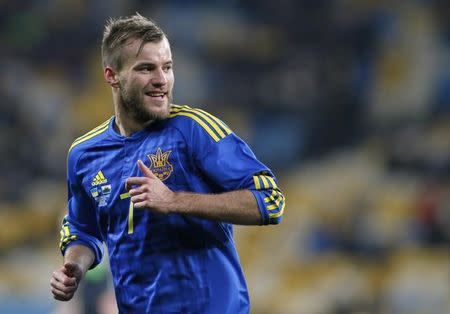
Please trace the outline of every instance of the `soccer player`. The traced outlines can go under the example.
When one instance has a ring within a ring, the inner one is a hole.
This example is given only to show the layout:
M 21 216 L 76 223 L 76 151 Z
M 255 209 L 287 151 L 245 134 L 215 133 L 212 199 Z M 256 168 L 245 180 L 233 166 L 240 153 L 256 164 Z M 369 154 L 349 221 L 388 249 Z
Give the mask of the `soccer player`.
M 63 221 L 60 246 L 64 259 L 63 266 L 54 272 L 51 279 L 51 290 L 55 299 L 65 301 L 70 300 L 87 270 L 95 267 L 102 258 L 104 241 L 107 246 L 118 308 L 121 313 L 248 313 L 250 308 L 248 291 L 233 240 L 232 224 L 247 225 L 279 224 L 285 205 L 285 199 L 272 172 L 256 158 L 247 145 L 223 122 L 206 111 L 172 103 L 172 92 L 174 84 L 173 62 L 169 41 L 163 31 L 151 20 L 137 14 L 130 17 L 109 20 L 105 27 L 102 44 L 102 57 L 105 79 L 112 89 L 115 115 L 96 128 L 75 140 L 68 152 L 68 212 Z

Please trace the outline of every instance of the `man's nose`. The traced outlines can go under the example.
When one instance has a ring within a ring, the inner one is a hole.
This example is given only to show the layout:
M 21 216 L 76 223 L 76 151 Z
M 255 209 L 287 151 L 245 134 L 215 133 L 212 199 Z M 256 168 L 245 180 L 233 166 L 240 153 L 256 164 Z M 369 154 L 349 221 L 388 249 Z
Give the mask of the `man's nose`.
M 154 74 L 155 74 L 152 79 L 151 83 L 154 85 L 161 86 L 165 85 L 167 82 L 166 73 L 161 69 L 159 69 L 154 72 Z

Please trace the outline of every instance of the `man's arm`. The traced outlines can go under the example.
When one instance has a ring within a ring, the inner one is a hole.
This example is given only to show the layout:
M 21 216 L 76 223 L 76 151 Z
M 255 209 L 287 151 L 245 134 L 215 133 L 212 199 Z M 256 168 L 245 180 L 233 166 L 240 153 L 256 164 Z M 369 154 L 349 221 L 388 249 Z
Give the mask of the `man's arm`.
M 255 199 L 252 193 L 248 190 L 240 190 L 218 194 L 204 194 L 181 192 L 175 193 L 172 211 L 181 214 L 193 215 L 203 218 L 227 222 L 242 225 L 257 225 L 261 224 L 261 216 Z
M 93 263 L 95 259 L 94 252 L 86 246 L 82 245 L 71 245 L 66 251 L 64 258 L 64 265 L 59 269 L 53 272 L 51 280 L 51 290 L 53 295 L 56 300 L 65 301 L 69 301 L 74 295 L 82 278 Z
M 260 225 L 262 220 L 260 212 L 255 198 L 250 190 L 240 190 L 216 194 L 203 194 L 184 192 L 173 192 L 161 181 L 139 159 L 138 164 L 140 169 L 144 175 L 143 177 L 132 177 L 127 180 L 126 184 L 135 208 L 147 208 L 158 212 L 167 214 L 172 213 L 186 214 L 208 219 L 244 225 Z

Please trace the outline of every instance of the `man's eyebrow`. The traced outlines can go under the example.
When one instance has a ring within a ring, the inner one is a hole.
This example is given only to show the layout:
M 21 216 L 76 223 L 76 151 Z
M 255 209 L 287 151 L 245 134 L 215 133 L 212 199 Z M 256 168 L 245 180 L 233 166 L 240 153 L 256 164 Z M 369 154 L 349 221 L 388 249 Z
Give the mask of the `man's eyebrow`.
M 144 61 L 145 62 L 140 62 L 134 65 L 133 68 L 134 69 L 152 68 L 151 69 L 158 67 L 157 66 L 156 64 L 152 62 Z
M 148 61 L 144 61 L 139 63 L 138 64 L 137 62 L 136 67 L 147 66 L 155 66 L 158 64 L 153 62 Z M 173 60 L 170 60 L 163 63 L 165 65 L 169 64 L 173 64 Z
M 156 65 L 155 63 L 144 61 L 146 62 L 141 62 L 136 64 L 137 67 L 144 66 L 152 66 Z

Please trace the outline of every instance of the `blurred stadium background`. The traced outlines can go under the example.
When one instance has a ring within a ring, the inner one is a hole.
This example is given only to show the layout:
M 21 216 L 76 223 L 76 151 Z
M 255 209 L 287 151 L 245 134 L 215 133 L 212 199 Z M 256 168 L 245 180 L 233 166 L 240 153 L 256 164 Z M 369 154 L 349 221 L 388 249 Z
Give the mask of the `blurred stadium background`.
M 287 196 L 287 206 L 283 223 L 275 227 L 236 227 L 236 240 L 250 288 L 254 314 L 297 314 L 441 314 L 450 313 L 450 1 L 322 0 L 162 1 L 116 0 L 92 1 L 84 0 L 0 1 L 0 172 L 0 313 L 80 313 L 81 292 L 77 300 L 63 306 L 52 300 L 49 290 L 50 273 L 62 263 L 58 251 L 59 223 L 64 211 L 66 195 L 65 174 L 66 152 L 73 139 L 102 122 L 112 114 L 110 91 L 103 81 L 100 60 L 100 45 L 103 23 L 109 16 L 129 15 L 137 11 L 156 20 L 170 36 L 175 62 L 175 103 L 199 106 L 221 117 L 250 144 L 259 158 L 274 169 Z M 95 300 L 93 290 L 86 290 L 106 313 L 111 313 L 111 295 L 104 294 Z M 106 277 L 99 271 L 90 275 L 91 282 L 101 282 L 111 291 Z

